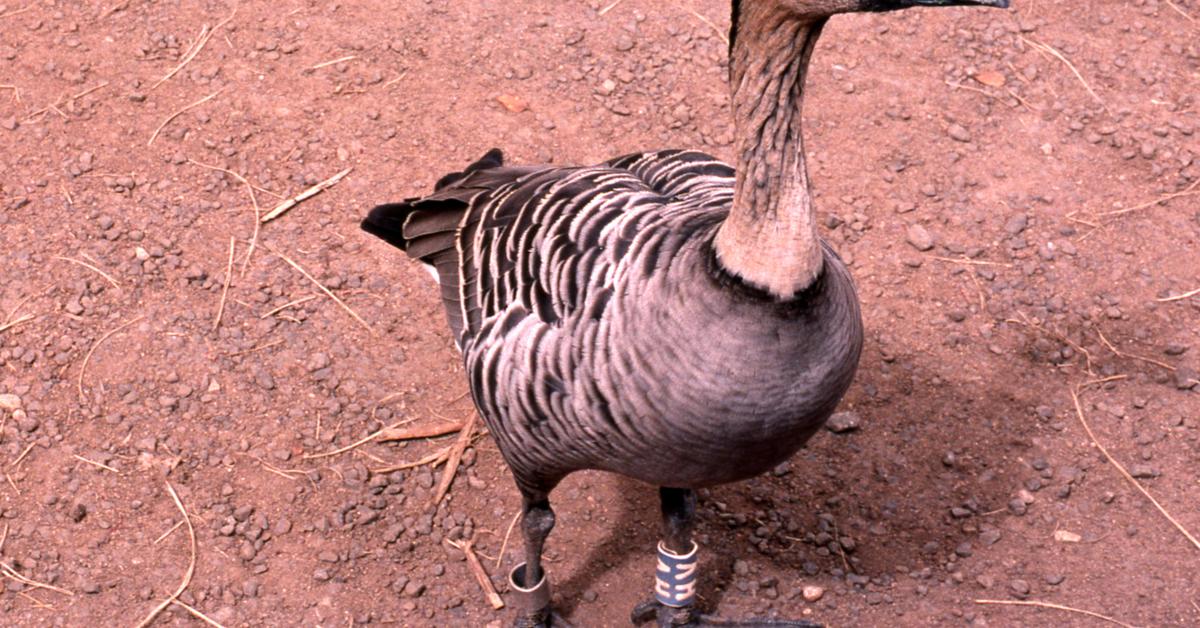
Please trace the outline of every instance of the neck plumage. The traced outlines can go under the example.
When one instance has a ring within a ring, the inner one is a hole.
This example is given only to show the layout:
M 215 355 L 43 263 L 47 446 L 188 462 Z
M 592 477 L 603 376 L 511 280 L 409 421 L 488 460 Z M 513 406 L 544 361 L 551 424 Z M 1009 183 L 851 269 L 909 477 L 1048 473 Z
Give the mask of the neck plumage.
M 804 20 L 782 9 L 752 5 L 738 12 L 730 61 L 730 78 L 737 137 L 737 161 L 735 194 L 730 214 L 719 230 L 714 244 L 721 266 L 744 281 L 780 299 L 788 299 L 810 286 L 822 272 L 823 257 L 808 185 L 801 128 L 801 115 L 803 88 L 809 60 L 825 19 Z

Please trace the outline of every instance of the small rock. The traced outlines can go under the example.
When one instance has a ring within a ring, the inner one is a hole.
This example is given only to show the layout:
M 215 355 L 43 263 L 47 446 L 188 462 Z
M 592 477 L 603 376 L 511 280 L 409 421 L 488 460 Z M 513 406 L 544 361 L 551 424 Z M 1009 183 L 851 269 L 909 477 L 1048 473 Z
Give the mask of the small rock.
M 972 137 L 968 129 L 958 124 L 951 124 L 947 130 L 949 136 L 956 141 L 966 143 L 971 141 Z
M 1156 469 L 1144 464 L 1133 464 L 1130 469 L 1130 473 L 1134 478 L 1145 479 L 1153 479 L 1158 477 L 1162 474 Z
M 934 245 L 934 240 L 932 235 L 920 224 L 913 224 L 907 229 L 906 238 L 909 244 L 919 251 L 928 251 L 932 249 Z
M 811 603 L 819 601 L 825 595 L 825 591 L 822 587 L 811 585 L 802 587 L 802 596 L 806 601 Z
M 844 433 L 857 430 L 861 425 L 861 418 L 856 411 L 843 411 L 836 413 L 827 420 L 825 427 L 830 431 L 836 433 Z
M 14 394 L 0 394 L 0 410 L 6 410 L 13 411 L 22 408 L 22 401 L 20 397 Z

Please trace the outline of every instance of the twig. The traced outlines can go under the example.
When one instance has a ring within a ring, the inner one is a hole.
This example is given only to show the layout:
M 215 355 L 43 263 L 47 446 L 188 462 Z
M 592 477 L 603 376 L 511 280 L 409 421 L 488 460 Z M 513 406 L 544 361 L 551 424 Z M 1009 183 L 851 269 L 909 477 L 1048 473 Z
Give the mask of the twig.
M 1077 388 L 1073 388 L 1071 392 L 1077 415 L 1080 421 L 1092 442 L 1096 445 L 1104 456 L 1120 473 L 1123 477 L 1147 498 L 1165 518 L 1173 524 L 1187 539 L 1195 548 L 1200 549 L 1200 542 L 1186 529 L 1138 482 L 1130 474 L 1118 461 L 1111 456 L 1107 450 L 1097 439 L 1086 419 L 1080 402 Z
M 318 295 L 310 295 L 294 300 L 279 306 L 261 315 L 260 314 L 260 319 L 265 319 L 281 311 L 289 308 L 312 300 L 318 298 Z
M 260 218 L 260 222 L 264 224 L 280 216 L 298 204 L 337 184 L 343 178 L 353 170 L 352 166 L 336 174 L 328 179 L 310 187 L 299 194 L 289 199 L 285 200 L 265 215 Z
M 487 598 L 490 605 L 496 610 L 504 609 L 505 605 L 502 599 L 496 591 L 486 571 L 480 562 L 473 548 L 474 539 L 468 539 L 459 544 L 446 539 L 447 543 L 461 550 L 466 557 L 469 569 Z
M 1173 302 L 1187 299 L 1200 294 L 1200 287 L 1182 294 L 1169 297 L 1155 299 L 1159 302 Z
M 285 198 L 282 195 L 249 182 L 244 176 L 232 170 L 217 166 L 201 162 L 188 158 L 187 161 L 192 164 L 198 166 L 215 171 L 224 173 L 236 179 L 252 190 L 251 195 L 252 199 L 254 198 L 253 191 L 257 191 L 281 199 Z
M 494 568 L 498 569 L 500 566 L 502 561 L 512 533 L 518 520 L 521 518 L 521 512 L 519 509 L 514 515 L 508 527 L 498 554 L 495 560 L 495 564 Z
M 165 539 L 181 526 L 184 525 L 184 520 L 179 520 L 176 524 L 166 531 L 155 540 L 153 544 L 156 545 Z
M 456 432 L 464 428 L 464 424 L 447 424 L 443 423 L 427 426 L 418 426 L 401 430 L 402 424 L 398 424 L 381 429 L 349 445 L 333 451 L 304 455 L 302 459 L 313 459 L 333 456 L 345 453 L 377 439 L 381 442 L 387 441 L 410 440 L 437 437 Z
M 1090 611 L 1070 607 L 1046 602 L 1032 601 L 997 600 L 981 599 L 977 599 L 973 602 L 983 605 L 1003 605 L 1037 607 L 1058 610 L 1090 616 L 1099 619 L 1127 628 L 1136 628 L 1136 627 L 1104 615 Z
M 211 626 L 218 628 L 225 628 L 222 624 L 210 618 L 200 611 L 189 605 L 177 599 L 174 599 L 170 602 L 179 606 L 197 618 Z
M 134 324 L 142 320 L 145 316 L 139 316 L 113 329 L 106 333 L 90 348 L 85 357 L 80 369 L 77 380 L 77 388 L 80 398 L 84 397 L 83 384 L 84 378 L 88 364 L 95 350 L 106 340 L 113 335 Z
M 236 178 L 246 186 L 255 214 L 253 229 L 245 259 L 244 259 L 241 272 L 244 275 L 257 246 L 260 229 L 260 222 L 261 208 L 257 201 L 255 193 L 256 189 L 267 194 L 281 198 L 283 197 L 271 191 L 252 185 L 245 177 L 234 171 L 196 161 L 189 158 L 189 162 L 199 166 L 228 174 Z
M 322 62 L 310 67 L 309 70 L 312 71 L 333 65 L 347 61 L 349 61 L 357 58 L 357 55 L 349 55 L 340 58 Z
M 166 486 L 175 504 L 181 513 L 184 521 L 188 528 L 190 545 L 190 556 L 189 565 L 180 584 L 174 593 L 167 598 L 156 607 L 135 628 L 143 628 L 151 624 L 154 620 L 163 610 L 177 599 L 189 585 L 195 570 L 196 558 L 196 535 L 188 514 L 183 504 L 171 484 L 167 481 Z
M 235 238 L 230 237 L 228 259 L 225 280 L 218 308 L 213 325 L 213 332 L 216 332 L 219 328 L 225 307 L 232 276 L 232 270 L 235 251 Z
M 461 431 L 457 440 L 451 450 L 448 461 L 431 503 L 433 507 L 437 506 L 448 491 L 458 469 L 463 453 L 470 442 L 477 419 L 476 413 L 472 410 L 470 415 Z
M 171 78 L 198 55 L 211 38 L 213 34 L 230 21 L 236 16 L 237 8 L 235 7 L 232 13 L 210 30 L 206 24 L 202 26 L 200 33 L 179 64 L 150 87 L 152 91 Z
M 8 537 L 9 531 L 9 524 L 6 523 L 4 529 L 3 534 L 0 534 L 0 553 L 2 553 Z
M 1056 49 L 1047 44 L 1028 39 L 1024 37 L 1019 38 L 1029 44 L 1042 49 L 1059 59 L 1071 70 L 1087 91 L 1107 112 L 1108 108 L 1105 102 L 1092 88 L 1077 69 L 1072 62 Z
M 448 435 L 464 429 L 467 422 L 451 422 L 424 426 L 416 426 L 402 429 L 400 424 L 378 431 L 378 440 L 382 442 L 431 438 Z
M 151 145 L 165 127 L 173 120 L 187 111 L 203 104 L 214 98 L 224 91 L 224 87 L 211 94 L 192 103 L 187 105 L 171 114 L 157 127 L 147 142 L 147 146 Z
M 1136 360 L 1155 365 L 1173 372 L 1177 371 L 1177 368 L 1166 363 L 1153 359 L 1131 354 L 1125 353 L 1117 349 L 1104 335 L 1101 330 L 1097 328 L 1097 333 L 1101 341 L 1110 351 L 1120 357 Z
M 120 471 L 117 469 L 99 462 L 88 459 L 73 453 L 73 457 L 83 462 L 114 473 L 120 474 Z
M 75 264 L 89 269 L 100 275 L 107 281 L 116 288 L 120 289 L 121 287 L 120 283 L 113 277 L 96 266 L 86 262 L 67 257 L 57 255 L 53 258 L 57 259 Z
M 344 302 L 317 280 L 298 264 L 281 252 L 265 244 L 263 246 L 282 259 L 315 285 L 349 314 L 369 332 L 373 335 L 375 333 L 372 327 Z
M 21 583 L 31 587 L 49 590 L 70 596 L 75 595 L 71 591 L 48 584 L 35 581 L 22 575 L 6 563 L 0 562 L 0 570 L 6 576 Z
M 106 81 L 100 84 L 73 95 L 64 99 L 61 98 L 56 102 L 31 113 L 24 118 L 25 122 L 37 116 L 52 110 L 59 114 L 60 116 L 67 117 L 62 111 L 58 109 L 58 105 L 63 104 L 67 102 L 71 102 L 98 90 L 110 84 Z

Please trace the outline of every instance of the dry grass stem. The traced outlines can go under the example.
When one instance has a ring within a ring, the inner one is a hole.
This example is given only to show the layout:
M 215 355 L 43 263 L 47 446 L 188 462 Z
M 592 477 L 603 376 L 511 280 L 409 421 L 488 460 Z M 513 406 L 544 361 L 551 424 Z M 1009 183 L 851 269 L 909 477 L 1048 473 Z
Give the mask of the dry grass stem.
M 224 91 L 223 88 L 194 102 L 189 104 L 169 115 L 155 130 L 147 142 L 147 146 L 151 145 L 166 126 L 173 120 L 187 111 L 203 104 L 214 98 Z
M 1048 329 L 1027 319 L 1023 313 L 1019 315 L 1025 320 L 1005 319 L 1005 322 L 1021 325 L 1040 332 L 1058 339 L 1067 344 L 1080 353 L 1085 357 L 1086 367 L 1086 371 L 1090 374 L 1094 374 L 1091 354 L 1085 348 L 1066 337 L 1066 336 Z
M 120 325 L 101 336 L 92 346 L 86 354 L 78 375 L 77 382 L 77 388 L 80 398 L 84 397 L 83 383 L 87 367 L 93 354 L 99 346 L 111 336 L 140 321 L 145 317 L 140 316 Z
M 447 460 L 452 447 L 446 447 L 423 458 L 415 462 L 407 463 L 371 470 L 374 474 L 385 474 L 395 471 L 411 469 L 427 465 L 431 465 L 435 467 Z
M 291 307 L 305 303 L 314 299 L 318 298 L 318 295 L 309 295 L 289 302 L 272 309 L 264 314 L 260 315 L 260 319 L 264 319 Z
M 16 470 L 30 452 L 36 443 L 30 442 L 21 453 L 13 462 L 8 465 L 11 469 Z
M 3 19 L 15 16 L 26 12 L 32 9 L 34 7 L 31 5 L 8 12 L 0 15 L 0 19 Z
M 301 202 L 310 198 L 335 185 L 353 170 L 352 166 L 351 168 L 347 168 L 327 179 L 314 185 L 295 196 L 285 200 L 265 215 L 260 218 L 260 222 L 264 224 L 277 218 Z
M 253 184 L 242 175 L 232 170 L 217 166 L 200 162 L 188 157 L 187 161 L 192 164 L 198 166 L 215 171 L 224 173 L 235 178 L 251 190 L 251 197 L 254 201 L 254 191 L 260 192 L 281 199 L 285 198 L 282 195 L 257 185 Z
M 174 593 L 167 598 L 156 607 L 136 627 L 143 628 L 151 624 L 160 613 L 177 599 L 189 585 L 193 576 L 196 562 L 196 536 L 187 511 L 172 485 L 167 481 L 166 486 L 176 506 L 181 513 L 189 533 L 190 551 L 189 565 L 180 584 Z
M 31 113 L 24 118 L 25 122 L 49 111 L 53 111 L 66 119 L 67 115 L 58 108 L 59 105 L 74 101 L 107 86 L 109 83 L 106 81 L 64 99 L 60 99 L 56 102 Z
M 0 333 L 2 333 L 34 319 L 34 315 L 26 315 L 0 325 Z
M 935 256 L 931 258 L 938 261 L 968 265 L 994 266 L 1005 267 L 1012 267 L 1012 264 L 998 262 L 994 262 L 982 260 L 960 259 Z
M 273 342 L 230 353 L 222 354 L 226 358 L 242 356 L 278 346 L 285 342 L 282 340 L 278 340 Z
M 216 628 L 225 628 L 223 625 L 210 618 L 197 609 L 175 598 L 172 603 L 179 606 L 195 617 L 199 619 L 207 624 Z
M 1200 178 L 1182 191 L 1164 195 L 1156 199 L 1139 204 L 1132 207 L 1100 213 L 1099 216 L 1114 216 L 1127 214 L 1161 204 L 1177 198 L 1200 194 L 1200 190 L 1196 189 L 1200 182 Z
M 0 553 L 2 553 L 6 543 L 9 532 L 9 524 L 6 523 L 2 534 L 0 534 Z
M 1193 24 L 1193 28 L 1200 28 L 1200 24 L 1197 24 L 1197 20 L 1190 15 L 1177 5 L 1170 0 L 1165 0 L 1168 6 L 1187 20 Z M 1200 610 L 1199 606 L 1197 610 Z
M 73 457 L 83 462 L 114 473 L 120 474 L 120 471 L 117 469 L 99 462 L 91 460 L 73 453 Z
M 983 605 L 1000 605 L 1023 606 L 1059 610 L 1089 616 L 1127 628 L 1136 628 L 1136 627 L 1107 616 L 1094 612 L 1046 602 L 1032 601 L 998 600 L 977 599 L 973 602 Z
M 374 335 L 374 329 L 342 300 L 317 280 L 297 263 L 282 253 L 269 246 L 263 245 L 269 250 L 302 274 L 306 278 L 320 289 L 324 293 L 333 300 L 344 310 L 366 329 L 370 334 Z
M 107 273 L 96 266 L 87 262 L 67 257 L 55 255 L 54 258 L 60 260 L 72 263 L 84 267 L 93 271 L 102 276 L 105 280 L 116 288 L 120 289 L 121 285 L 117 280 Z
M 477 420 L 477 414 L 472 410 L 450 452 L 449 458 L 430 505 L 436 507 L 449 490 L 457 471 L 464 451 L 470 443 Z
M 494 568 L 498 569 L 500 566 L 504 556 L 512 533 L 517 523 L 521 516 L 521 512 L 519 509 L 514 515 L 508 527 L 498 554 L 495 560 Z
M 75 595 L 71 591 L 48 584 L 35 581 L 23 576 L 6 563 L 0 562 L 0 569 L 6 577 L 31 587 L 52 591 L 70 596 Z
M 1111 352 L 1120 357 L 1139 361 L 1151 364 L 1173 372 L 1177 370 L 1177 368 L 1169 364 L 1157 360 L 1123 352 L 1117 349 L 1104 335 L 1098 328 L 1097 333 L 1102 342 Z
M 690 8 L 685 8 L 686 11 L 711 28 L 718 37 L 723 41 L 726 46 L 729 46 L 730 42 L 725 30 L 719 27 L 713 22 L 702 14 Z
M 1191 290 L 1182 294 L 1169 297 L 1155 299 L 1159 302 L 1172 302 L 1184 300 L 1200 294 L 1200 288 Z
M 15 482 L 12 478 L 11 475 L 6 473 L 5 478 L 10 486 L 18 496 L 21 496 L 22 494 Z
M 235 238 L 231 237 L 229 243 L 229 251 L 225 279 L 221 295 L 218 309 L 214 319 L 213 328 L 213 332 L 216 332 L 219 328 L 225 307 L 231 282 L 233 265 L 235 250 Z
M 1047 44 L 1021 37 L 1020 39 L 1028 44 L 1045 52 L 1057 58 L 1067 66 L 1081 83 L 1088 93 L 1107 111 L 1108 107 L 1104 100 L 1096 93 L 1071 61 L 1058 50 Z
M 234 11 L 226 18 L 217 24 L 214 28 L 210 29 L 207 24 L 203 25 L 199 34 L 178 65 L 161 78 L 150 87 L 151 91 L 155 89 L 175 75 L 194 59 L 205 46 L 216 31 L 232 20 L 237 10 L 235 6 Z
M 1196 549 L 1200 550 L 1200 542 L 1185 528 L 1126 470 L 1124 466 L 1119 463 L 1098 440 L 1092 430 L 1086 418 L 1080 402 L 1078 388 L 1072 388 L 1071 393 L 1078 418 L 1092 442 L 1100 450 L 1102 454 L 1120 473 L 1123 477 L 1149 500 L 1161 514 L 1179 530 Z
M 599 10 L 597 15 L 602 17 L 622 3 L 625 0 L 614 0 L 613 2 Z
M 310 71 L 312 71 L 340 63 L 356 59 L 357 55 L 350 55 L 319 63 L 309 68 Z
M 184 524 L 184 520 L 180 520 L 156 539 L 153 543 L 155 546 L 168 537 L 176 530 Z
M 489 603 L 494 610 L 500 610 L 506 607 L 502 599 L 495 589 L 487 573 L 473 548 L 474 539 L 469 539 L 459 543 L 447 540 L 447 543 L 461 550 L 466 557 L 469 569 L 484 593 Z

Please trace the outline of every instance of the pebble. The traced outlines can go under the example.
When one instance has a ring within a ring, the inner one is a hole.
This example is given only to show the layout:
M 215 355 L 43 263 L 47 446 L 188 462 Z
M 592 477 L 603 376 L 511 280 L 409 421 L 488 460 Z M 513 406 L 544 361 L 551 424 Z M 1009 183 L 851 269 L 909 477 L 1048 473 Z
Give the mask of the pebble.
M 22 408 L 22 401 L 20 397 L 14 394 L 9 394 L 0 394 L 0 409 L 12 411 Z
M 920 224 L 913 224 L 908 227 L 906 234 L 906 238 L 909 244 L 919 251 L 930 251 L 934 246 L 934 240 L 932 235 Z
M 802 595 L 806 601 L 811 603 L 819 601 L 825 594 L 825 589 L 821 587 L 813 585 L 803 586 Z
M 854 431 L 860 428 L 862 421 L 860 416 L 857 412 L 851 411 L 842 411 L 836 413 L 829 418 L 825 426 L 828 430 L 834 433 L 844 433 Z
M 956 141 L 966 143 L 971 141 L 972 137 L 969 130 L 958 124 L 951 124 L 947 130 L 949 136 Z

